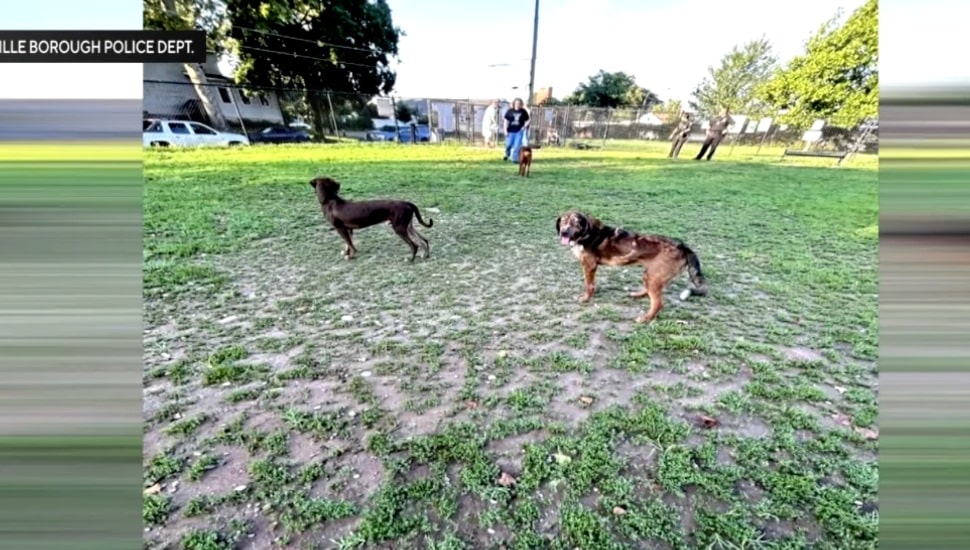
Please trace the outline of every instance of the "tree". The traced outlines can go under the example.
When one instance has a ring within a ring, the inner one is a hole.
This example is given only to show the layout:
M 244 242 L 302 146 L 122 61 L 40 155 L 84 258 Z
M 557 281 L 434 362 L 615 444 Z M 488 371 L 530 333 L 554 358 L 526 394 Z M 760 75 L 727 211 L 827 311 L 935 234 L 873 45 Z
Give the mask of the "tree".
M 360 109 L 372 95 L 391 92 L 397 75 L 389 67 L 389 58 L 397 55 L 400 30 L 393 25 L 390 8 L 385 0 L 225 0 L 227 15 L 232 24 L 230 36 L 238 42 L 240 65 L 235 76 L 238 82 L 255 86 L 288 87 L 334 91 L 330 97 L 321 92 L 308 94 L 308 101 L 319 128 L 326 128 L 327 113 L 331 105 Z
M 652 92 L 637 85 L 635 78 L 623 72 L 614 72 L 610 73 L 600 70 L 597 74 L 590 77 L 586 83 L 581 83 L 571 95 L 566 98 L 566 103 L 594 107 L 605 107 L 614 108 L 621 107 L 650 109 L 653 105 L 660 103 L 660 99 Z
M 756 93 L 760 87 L 770 79 L 777 60 L 768 41 L 763 37 L 734 47 L 722 58 L 718 67 L 708 67 L 708 75 L 695 90 L 690 105 L 693 110 L 705 115 L 712 115 L 727 107 L 731 112 L 753 116 L 761 115 L 765 107 Z
M 406 123 L 410 121 L 412 117 L 417 118 L 418 113 L 417 109 L 415 109 L 403 103 L 397 103 L 396 105 L 395 116 L 397 120 L 401 121 Z
M 850 129 L 878 113 L 878 0 L 869 0 L 839 25 L 839 15 L 824 24 L 808 41 L 805 53 L 795 58 L 784 68 L 779 70 L 758 92 L 767 103 L 786 113 L 779 116 L 779 121 L 800 128 L 808 127 L 815 119 L 824 119 L 833 125 Z
M 670 99 L 667 102 L 654 106 L 652 112 L 662 118 L 666 123 L 678 117 L 683 108 L 680 100 Z
M 212 50 L 217 51 L 221 50 L 220 45 L 228 28 L 224 6 L 220 0 L 145 0 L 143 7 L 143 28 L 155 30 L 205 30 L 207 34 L 207 47 Z

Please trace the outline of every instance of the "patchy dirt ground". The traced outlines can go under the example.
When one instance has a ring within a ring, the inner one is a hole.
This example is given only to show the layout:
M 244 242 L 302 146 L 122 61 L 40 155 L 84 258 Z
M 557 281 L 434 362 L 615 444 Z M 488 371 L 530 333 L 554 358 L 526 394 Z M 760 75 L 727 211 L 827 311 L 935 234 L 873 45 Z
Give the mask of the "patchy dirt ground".
M 150 548 L 577 548 L 806 547 L 875 548 L 876 537 L 875 241 L 857 230 L 876 221 L 873 173 L 739 164 L 717 170 L 678 167 L 680 179 L 704 190 L 685 191 L 659 177 L 669 164 L 559 151 L 528 184 L 506 177 L 478 152 L 433 148 L 417 154 L 389 149 L 367 169 L 397 176 L 366 176 L 353 171 L 367 147 L 329 151 L 331 167 L 354 196 L 408 196 L 434 217 L 431 260 L 406 263 L 407 249 L 385 226 L 357 232 L 358 259 L 343 261 L 337 236 L 323 228 L 308 191 L 288 182 L 265 183 L 266 150 L 254 148 L 211 168 L 205 153 L 167 153 L 147 162 L 146 240 L 145 400 L 145 538 Z M 675 298 L 687 280 L 674 282 L 660 320 L 644 328 L 631 322 L 648 304 L 626 296 L 640 281 L 636 269 L 602 269 L 595 302 L 580 305 L 581 273 L 569 251 L 557 245 L 552 222 L 559 210 L 587 204 L 604 218 L 634 229 L 671 232 L 696 246 L 708 273 L 712 295 L 682 303 Z M 413 183 L 435 163 L 448 166 L 457 154 L 469 157 L 460 180 Z M 295 148 L 284 165 L 294 181 L 308 178 L 318 160 Z M 614 192 L 610 200 L 578 183 L 595 177 Z M 777 187 L 749 187 L 769 175 Z M 679 205 L 675 213 L 655 205 L 657 200 Z

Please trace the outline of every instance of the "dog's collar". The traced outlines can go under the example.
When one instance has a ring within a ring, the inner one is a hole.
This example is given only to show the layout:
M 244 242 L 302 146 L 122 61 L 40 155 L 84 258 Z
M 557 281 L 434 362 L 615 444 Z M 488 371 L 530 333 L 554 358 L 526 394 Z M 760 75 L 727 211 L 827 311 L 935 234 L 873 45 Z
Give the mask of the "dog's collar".
M 587 235 L 580 239 L 573 241 L 582 246 L 590 249 L 594 249 L 602 243 L 611 234 L 616 230 L 609 226 L 603 226 L 593 235 Z

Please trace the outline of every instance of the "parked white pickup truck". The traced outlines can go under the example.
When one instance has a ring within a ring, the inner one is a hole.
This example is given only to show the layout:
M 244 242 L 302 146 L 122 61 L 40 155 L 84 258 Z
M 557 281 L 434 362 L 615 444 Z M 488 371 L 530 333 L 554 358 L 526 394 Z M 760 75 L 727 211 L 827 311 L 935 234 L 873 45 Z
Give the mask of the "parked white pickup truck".
M 251 144 L 246 135 L 220 132 L 208 126 L 197 122 L 156 119 L 144 119 L 143 124 L 143 147 L 166 147 L 170 146 L 185 147 L 214 146 L 238 146 Z

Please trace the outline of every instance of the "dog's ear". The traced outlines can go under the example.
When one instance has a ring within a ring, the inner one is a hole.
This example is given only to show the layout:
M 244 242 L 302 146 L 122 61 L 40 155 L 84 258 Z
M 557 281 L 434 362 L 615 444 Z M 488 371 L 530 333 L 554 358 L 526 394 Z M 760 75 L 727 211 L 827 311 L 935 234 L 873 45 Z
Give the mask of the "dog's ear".
M 319 179 L 315 178 L 311 180 L 310 180 L 309 184 L 311 188 L 312 188 L 316 189 L 318 181 L 318 180 Z
M 577 212 L 574 217 L 580 230 L 587 230 L 590 224 L 588 218 L 584 213 Z
M 561 222 L 562 216 L 560 216 L 556 218 L 555 224 L 557 235 L 561 230 Z
M 333 193 L 339 192 L 340 187 L 340 183 L 332 178 L 328 177 L 317 178 L 318 183 L 323 186 L 324 189 Z
M 602 224 L 594 217 L 584 213 L 577 213 L 577 217 L 580 227 L 580 231 L 587 234 L 593 232 L 601 227 Z

